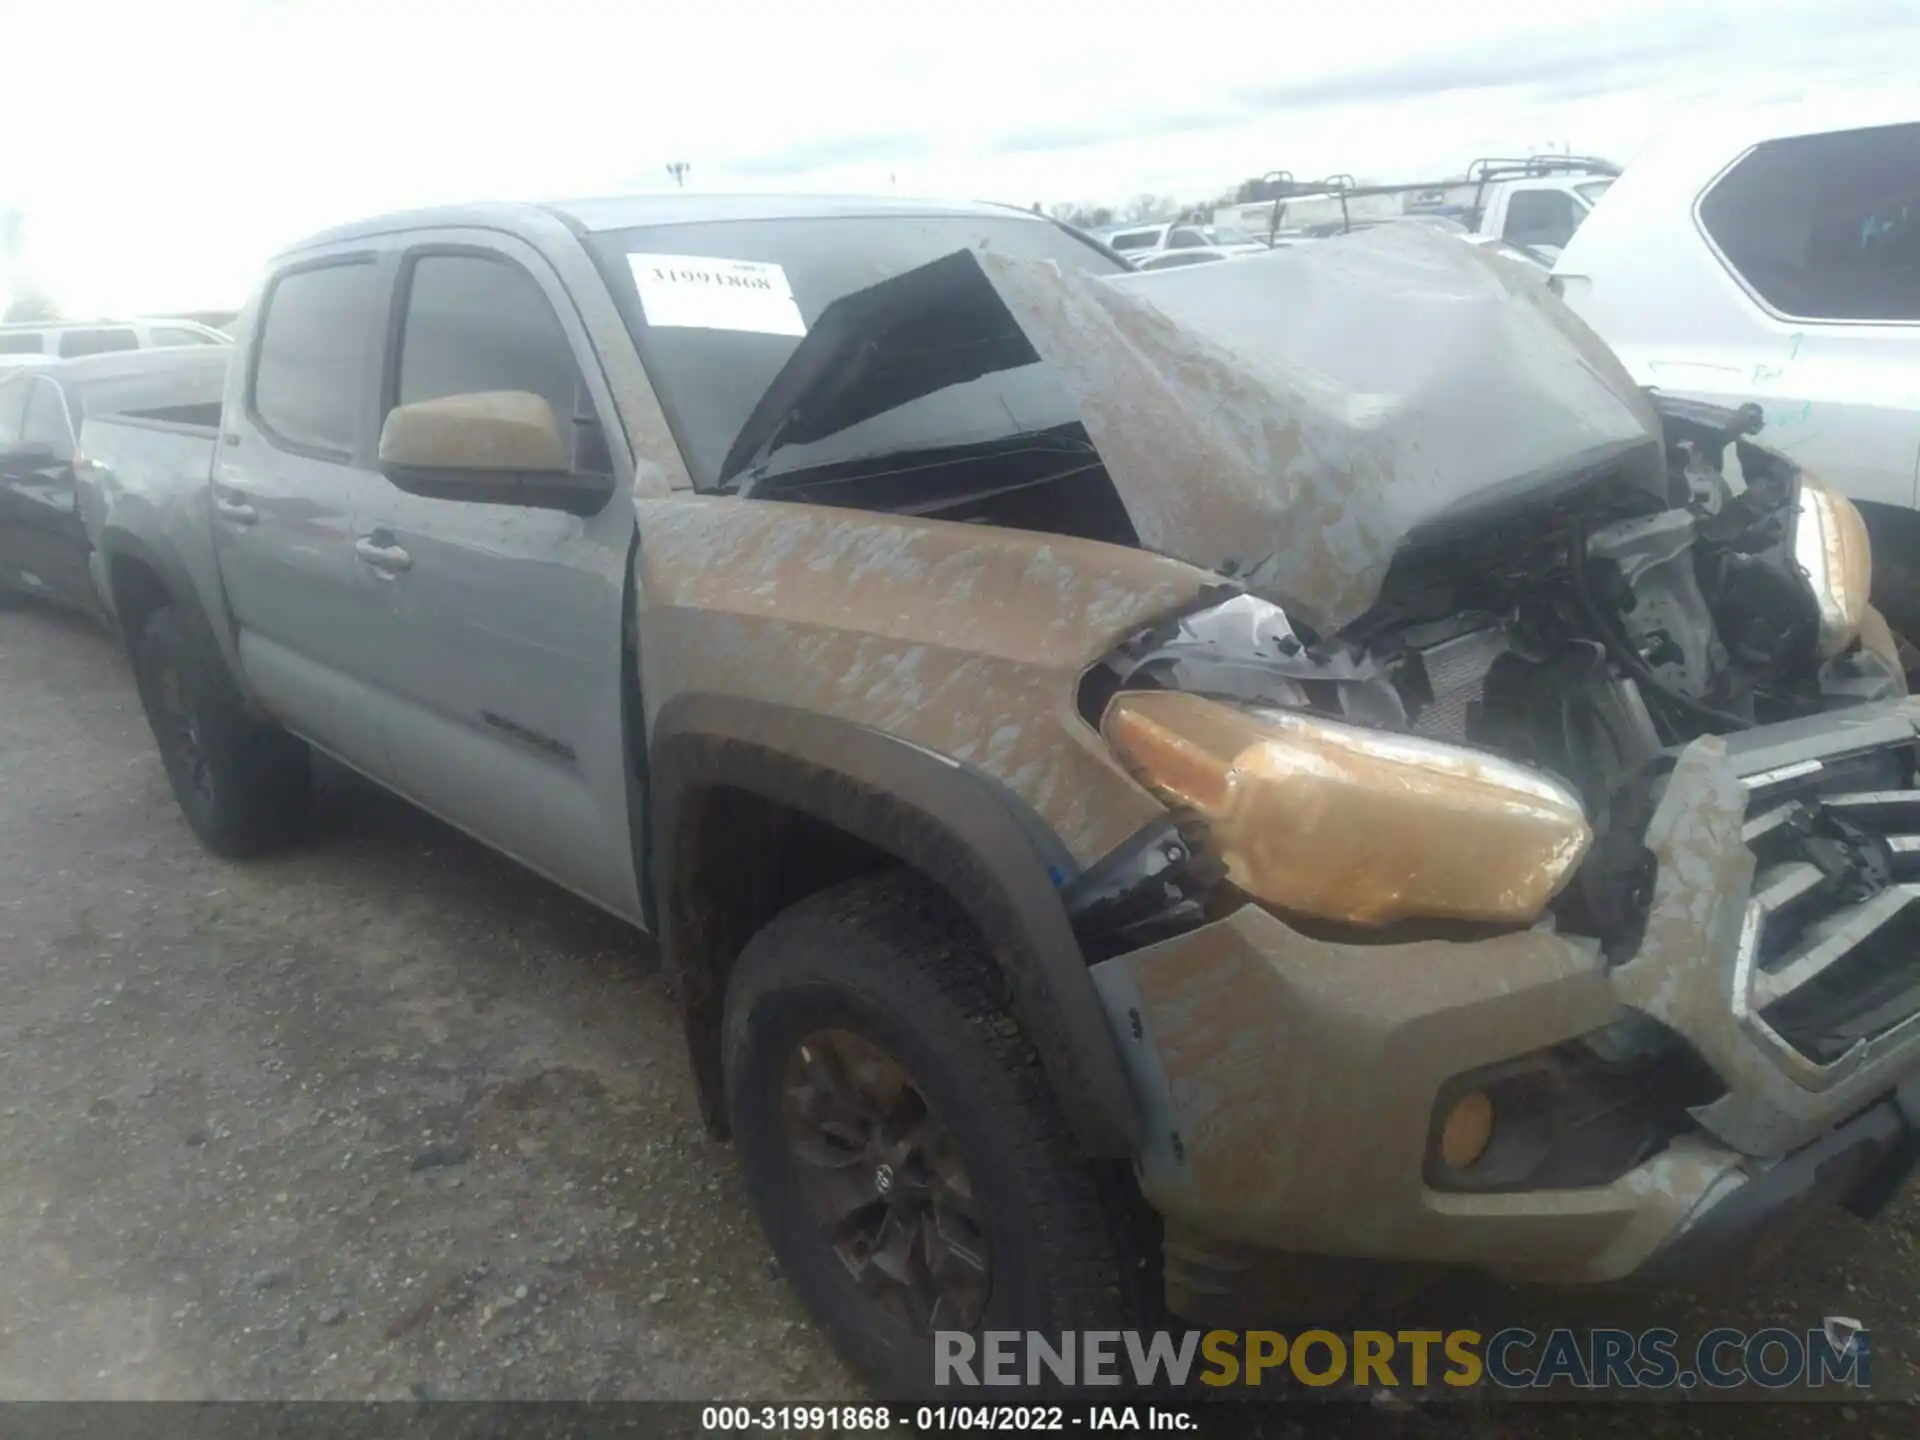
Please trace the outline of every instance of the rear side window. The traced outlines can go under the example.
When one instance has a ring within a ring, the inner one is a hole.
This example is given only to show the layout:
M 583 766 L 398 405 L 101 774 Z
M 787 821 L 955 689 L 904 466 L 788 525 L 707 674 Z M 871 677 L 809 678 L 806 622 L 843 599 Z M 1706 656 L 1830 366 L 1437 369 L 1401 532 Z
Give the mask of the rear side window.
M 580 371 L 565 332 L 545 293 L 529 274 L 507 261 L 473 255 L 425 254 L 414 262 L 407 291 L 395 399 L 401 405 L 454 395 L 499 391 L 524 391 L 547 398 L 564 435 L 580 398 Z
M 44 354 L 44 336 L 39 332 L 12 332 L 0 334 L 0 354 Z
M 1556 190 L 1521 190 L 1510 194 L 1502 238 L 1521 245 L 1564 247 L 1570 241 L 1579 222 L 1580 214 L 1572 195 Z
M 1159 256 L 1149 257 L 1138 262 L 1142 270 L 1159 270 L 1181 268 L 1196 264 L 1209 263 L 1221 261 L 1225 258 L 1212 252 L 1192 252 L 1184 253 L 1174 252 Z
M 1124 251 L 1153 248 L 1158 231 L 1133 231 L 1114 235 L 1107 243 L 1114 251 Z
M 1735 272 L 1771 307 L 1791 317 L 1821 320 L 1920 321 L 1920 123 L 1774 140 L 1755 147 L 1711 187 L 1698 206 L 1699 222 Z
M 282 274 L 267 295 L 257 348 L 250 400 L 255 419 L 277 440 L 340 458 L 351 457 L 355 448 L 356 423 L 367 382 L 368 337 L 376 321 L 376 271 L 370 261 L 346 261 Z
M 157 326 L 150 329 L 152 344 L 157 347 L 169 347 L 212 344 L 218 343 L 214 338 L 195 331 L 178 327 Z
M 62 331 L 58 336 L 58 355 L 68 358 L 139 349 L 137 333 L 129 328 L 91 328 Z

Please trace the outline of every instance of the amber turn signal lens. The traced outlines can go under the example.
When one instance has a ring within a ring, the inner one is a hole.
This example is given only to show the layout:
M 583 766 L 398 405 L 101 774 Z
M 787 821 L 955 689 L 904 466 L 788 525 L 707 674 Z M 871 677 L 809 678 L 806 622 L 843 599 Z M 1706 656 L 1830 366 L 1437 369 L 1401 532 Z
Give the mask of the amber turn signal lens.
M 1806 574 L 1820 608 L 1820 654 L 1827 658 L 1844 652 L 1860 634 L 1872 587 L 1871 542 L 1861 513 L 1848 498 L 1812 479 L 1803 476 L 1794 543 L 1794 560 Z
M 1463 1170 L 1475 1163 L 1485 1153 L 1492 1136 L 1494 1108 L 1490 1098 L 1484 1091 L 1474 1091 L 1457 1099 L 1447 1112 L 1440 1138 L 1440 1154 L 1445 1165 L 1452 1170 Z
M 1591 833 L 1578 799 L 1553 779 L 1490 754 L 1290 712 L 1250 712 L 1179 692 L 1151 691 L 1116 695 L 1102 719 L 1102 733 L 1139 780 L 1169 804 L 1204 816 L 1211 844 L 1238 888 L 1285 911 L 1376 926 L 1414 917 L 1530 923 L 1570 877 L 1590 843 Z

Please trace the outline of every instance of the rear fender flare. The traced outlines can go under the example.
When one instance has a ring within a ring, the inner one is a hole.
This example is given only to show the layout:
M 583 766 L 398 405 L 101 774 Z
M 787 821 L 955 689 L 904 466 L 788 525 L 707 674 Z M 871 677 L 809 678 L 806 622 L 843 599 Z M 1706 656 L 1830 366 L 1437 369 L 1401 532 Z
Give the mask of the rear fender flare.
M 231 644 L 224 641 L 206 611 L 198 591 L 184 567 L 168 559 L 163 552 L 129 531 L 110 527 L 103 532 L 99 546 L 109 584 L 116 622 L 130 655 L 138 637 L 127 624 L 120 587 L 115 579 L 118 560 L 135 560 L 157 576 L 171 606 L 179 613 L 193 640 L 210 654 L 219 656 L 230 678 L 239 690 Z

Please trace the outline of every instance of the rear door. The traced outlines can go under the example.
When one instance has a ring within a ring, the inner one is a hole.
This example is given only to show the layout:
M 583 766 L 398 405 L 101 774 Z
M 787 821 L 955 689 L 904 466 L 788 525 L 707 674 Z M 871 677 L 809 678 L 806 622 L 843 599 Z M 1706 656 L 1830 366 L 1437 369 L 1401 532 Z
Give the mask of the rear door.
M 212 508 L 218 565 L 237 627 L 242 669 L 253 692 L 285 725 L 363 771 L 385 779 L 389 772 L 383 734 L 366 688 L 367 655 L 389 618 L 386 597 L 364 579 L 353 549 L 369 490 L 382 480 L 372 471 L 374 406 L 389 269 L 376 254 L 349 252 L 302 261 L 271 276 L 261 297 L 247 361 L 230 380 L 224 427 L 214 462 Z
M 547 509 L 420 497 L 386 485 L 360 518 L 359 564 L 390 599 L 391 621 L 375 654 L 397 787 L 431 810 L 618 914 L 640 917 L 629 829 L 622 732 L 622 600 L 634 526 L 629 474 L 616 480 L 607 438 L 616 413 L 583 326 L 557 276 L 534 248 L 491 232 L 455 232 L 418 236 L 401 259 L 386 376 L 387 406 L 462 394 L 522 390 L 545 398 L 572 439 L 575 470 L 598 481 L 607 498 L 598 513 L 584 517 Z
M 1660 373 L 1714 398 L 1754 399 L 1767 411 L 1765 439 L 1859 500 L 1905 507 L 1916 505 L 1916 469 L 1920 462 L 1920 123 L 1792 137 L 1763 143 L 1746 153 L 1713 182 L 1695 207 L 1700 235 L 1735 283 L 1726 286 L 1733 313 L 1722 325 L 1694 327 L 1673 349 L 1684 355 L 1698 334 L 1710 344 L 1697 379 L 1674 364 Z

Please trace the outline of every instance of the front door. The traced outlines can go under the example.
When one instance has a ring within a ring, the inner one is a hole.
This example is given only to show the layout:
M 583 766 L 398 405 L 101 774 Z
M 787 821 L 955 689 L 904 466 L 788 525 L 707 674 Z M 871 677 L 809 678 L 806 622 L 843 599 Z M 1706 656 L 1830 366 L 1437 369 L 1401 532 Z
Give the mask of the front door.
M 390 597 L 392 621 L 375 659 L 396 786 L 431 810 L 611 910 L 637 920 L 640 912 L 631 845 L 622 720 L 622 602 L 635 522 L 625 483 L 616 484 L 604 426 L 615 413 L 582 327 L 557 278 L 533 249 L 496 235 L 423 237 L 403 258 L 394 291 L 399 323 L 384 394 L 397 404 L 499 390 L 527 392 L 547 399 L 564 434 L 571 430 L 576 471 L 604 480 L 605 505 L 587 518 L 542 508 L 425 498 L 385 485 L 359 520 L 362 573 Z

